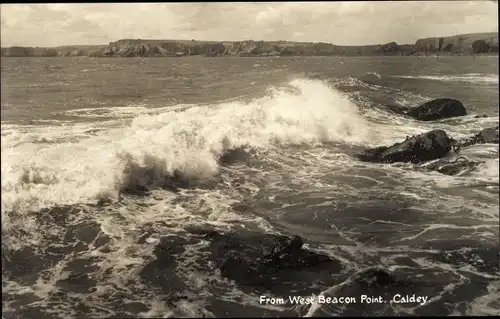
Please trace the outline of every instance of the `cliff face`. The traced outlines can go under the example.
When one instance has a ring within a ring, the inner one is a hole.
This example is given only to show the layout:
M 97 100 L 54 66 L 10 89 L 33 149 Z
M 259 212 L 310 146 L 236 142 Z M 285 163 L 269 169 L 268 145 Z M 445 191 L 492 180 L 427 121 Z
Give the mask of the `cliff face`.
M 431 38 L 421 39 L 416 41 L 415 48 L 416 52 L 427 52 L 431 53 L 444 52 L 469 53 L 481 54 L 482 53 L 498 53 L 498 33 L 483 33 L 479 34 L 467 34 L 448 37 Z
M 498 53 L 498 33 L 483 33 L 479 34 L 470 34 L 447 37 L 419 39 L 415 44 L 400 45 L 394 42 L 376 45 L 358 46 L 340 46 L 327 43 L 315 43 L 280 41 L 252 41 L 222 42 L 187 40 L 155 40 L 125 39 L 110 43 L 104 46 L 67 46 L 51 48 L 11 47 L 1 49 L 1 55 L 7 57 L 27 57 L 31 56 L 44 57 L 67 56 L 71 57 L 80 56 L 105 57 L 176 57 L 193 55 L 214 56 L 367 56 L 390 55 L 417 55 L 442 54 L 463 55 L 489 53 Z

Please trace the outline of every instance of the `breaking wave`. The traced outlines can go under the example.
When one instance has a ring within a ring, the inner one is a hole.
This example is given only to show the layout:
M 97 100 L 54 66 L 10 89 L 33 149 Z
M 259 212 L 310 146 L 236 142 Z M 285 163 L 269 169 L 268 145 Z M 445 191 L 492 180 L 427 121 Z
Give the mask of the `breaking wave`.
M 116 201 L 122 191 L 135 187 L 149 188 L 159 186 L 172 179 L 191 180 L 209 180 L 218 172 L 220 159 L 232 150 L 244 148 L 269 149 L 286 145 L 330 142 L 361 143 L 368 135 L 368 124 L 358 113 L 356 106 L 334 89 L 319 81 L 296 79 L 281 88 L 270 88 L 267 96 L 246 103 L 235 101 L 209 106 L 195 106 L 180 112 L 176 109 L 153 115 L 143 114 L 136 117 L 125 127 L 109 129 L 105 134 L 93 135 L 81 140 L 54 144 L 20 143 L 20 138 L 14 132 L 2 137 L 2 214 L 5 218 L 2 227 L 4 231 L 9 227 L 9 217 L 52 206 L 95 202 L 101 200 Z

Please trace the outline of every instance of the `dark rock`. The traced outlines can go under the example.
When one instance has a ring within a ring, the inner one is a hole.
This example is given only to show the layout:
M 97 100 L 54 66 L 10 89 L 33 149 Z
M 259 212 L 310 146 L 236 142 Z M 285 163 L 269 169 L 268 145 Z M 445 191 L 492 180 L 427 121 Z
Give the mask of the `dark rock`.
M 296 271 L 319 266 L 323 264 L 330 264 L 329 268 L 334 261 L 330 257 L 303 249 L 303 241 L 301 237 L 297 236 L 290 237 L 286 236 L 278 235 L 251 233 L 243 233 L 239 232 L 230 234 L 212 233 L 206 235 L 212 242 L 211 251 L 221 272 L 222 276 L 232 279 L 242 284 L 257 285 L 265 285 L 273 281 L 273 276 L 282 271 Z
M 473 117 L 475 118 L 486 118 L 489 116 L 482 114 L 484 115 L 477 115 Z
M 357 155 L 360 160 L 370 162 L 390 163 L 399 162 L 406 162 L 417 163 L 440 158 L 445 156 L 452 148 L 454 144 L 454 140 L 448 137 L 446 133 L 442 130 L 434 130 L 426 133 L 411 137 L 407 137 L 405 141 L 395 144 L 389 147 L 384 146 L 370 149 L 368 149 Z
M 445 98 L 438 99 L 432 100 L 409 111 L 405 114 L 419 120 L 424 121 L 430 121 L 467 115 L 466 109 L 463 104 L 459 101 L 455 99 Z
M 464 147 L 476 144 L 493 143 L 499 143 L 499 126 L 496 127 L 488 128 L 482 130 L 477 134 L 470 138 L 465 139 L 460 141 L 459 142 L 460 147 Z
M 364 151 L 357 155 L 358 158 L 363 161 L 376 162 L 380 161 L 381 154 L 389 148 L 390 147 L 385 146 L 381 146 L 379 147 L 373 148 L 364 150 Z
M 299 290 L 302 284 L 302 290 L 312 293 L 311 283 L 320 281 L 330 282 L 333 276 L 340 274 L 341 266 L 340 262 L 325 255 L 304 249 L 302 237 L 296 236 L 287 236 L 271 234 L 263 234 L 259 232 L 242 229 L 225 233 L 212 228 L 195 227 L 186 229 L 190 235 L 185 239 L 176 238 L 171 236 L 162 238 L 154 251 L 156 259 L 145 267 L 142 273 L 142 277 L 163 287 L 165 292 L 172 292 L 172 287 L 181 285 L 172 270 L 179 266 L 179 262 L 187 259 L 196 264 L 196 268 L 209 274 L 213 274 L 215 269 L 220 270 L 220 275 L 233 280 L 244 289 L 271 291 L 278 293 L 288 293 L 292 287 Z M 196 251 L 186 252 L 186 246 L 195 245 L 201 241 L 208 242 L 208 246 L 199 247 Z M 193 254 L 198 257 L 193 259 Z
M 437 171 L 440 173 L 448 175 L 456 175 L 467 170 L 472 170 L 483 162 L 470 161 L 464 157 L 458 157 L 455 161 L 440 160 L 425 166 L 426 169 L 431 170 Z

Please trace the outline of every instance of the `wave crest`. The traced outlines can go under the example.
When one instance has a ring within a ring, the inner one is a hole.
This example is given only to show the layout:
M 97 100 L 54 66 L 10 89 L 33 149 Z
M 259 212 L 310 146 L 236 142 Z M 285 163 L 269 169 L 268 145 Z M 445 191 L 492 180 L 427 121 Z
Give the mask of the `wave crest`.
M 18 214 L 56 205 L 67 205 L 105 200 L 116 200 L 120 192 L 137 186 L 147 188 L 161 186 L 170 183 L 184 184 L 188 181 L 209 179 L 218 172 L 220 161 L 226 161 L 231 151 L 244 148 L 267 149 L 293 144 L 310 144 L 336 141 L 356 144 L 364 142 L 368 135 L 367 122 L 359 115 L 357 107 L 344 96 L 321 81 L 297 79 L 282 88 L 271 87 L 267 96 L 246 103 L 231 101 L 216 105 L 195 106 L 180 112 L 176 110 L 155 114 L 144 114 L 136 117 L 125 127 L 111 128 L 108 132 L 72 143 L 44 144 L 21 143 L 2 145 L 2 215 L 6 212 Z M 47 134 L 52 134 L 47 126 Z

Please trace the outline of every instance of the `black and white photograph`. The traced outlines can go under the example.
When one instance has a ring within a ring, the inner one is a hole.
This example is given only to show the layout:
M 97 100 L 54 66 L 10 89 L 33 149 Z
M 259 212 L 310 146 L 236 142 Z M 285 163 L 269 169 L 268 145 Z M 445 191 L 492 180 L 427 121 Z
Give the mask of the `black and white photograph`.
M 446 316 L 500 316 L 499 143 L 499 82 L 498 1 L 466 1 L 199 2 L 105 3 L 1 3 L 1 186 L 2 319 L 176 318 Z

